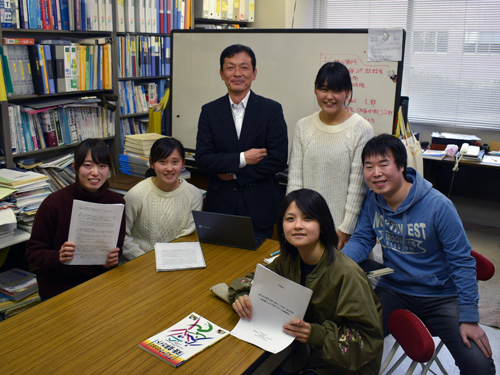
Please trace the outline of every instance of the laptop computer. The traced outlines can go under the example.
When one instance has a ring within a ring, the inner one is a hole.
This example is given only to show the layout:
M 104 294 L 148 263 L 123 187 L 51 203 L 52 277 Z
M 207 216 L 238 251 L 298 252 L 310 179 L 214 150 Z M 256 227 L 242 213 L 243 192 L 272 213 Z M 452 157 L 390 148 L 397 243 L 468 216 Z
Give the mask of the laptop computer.
M 255 238 L 251 217 L 240 216 L 225 214 L 202 211 L 192 211 L 193 216 L 197 233 L 200 242 L 208 243 L 254 250 L 258 248 L 266 238 Z

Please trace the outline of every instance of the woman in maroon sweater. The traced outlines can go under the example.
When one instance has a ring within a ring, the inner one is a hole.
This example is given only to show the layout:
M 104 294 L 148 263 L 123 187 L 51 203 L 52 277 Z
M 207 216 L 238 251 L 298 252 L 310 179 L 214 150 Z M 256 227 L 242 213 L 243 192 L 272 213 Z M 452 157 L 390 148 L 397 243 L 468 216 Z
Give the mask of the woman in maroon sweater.
M 87 139 L 77 146 L 74 157 L 74 168 L 76 176 L 76 182 L 50 195 L 43 201 L 36 214 L 30 239 L 27 244 L 26 255 L 28 262 L 37 268 L 37 278 L 40 297 L 44 300 L 52 297 L 92 278 L 117 265 L 124 239 L 126 220 L 123 214 L 117 248 L 111 249 L 105 265 L 64 265 L 73 258 L 76 245 L 68 240 L 70 222 L 73 203 L 75 199 L 89 202 L 111 204 L 125 202 L 122 196 L 108 189 L 107 178 L 111 164 L 111 156 L 108 146 L 102 140 L 94 139 Z

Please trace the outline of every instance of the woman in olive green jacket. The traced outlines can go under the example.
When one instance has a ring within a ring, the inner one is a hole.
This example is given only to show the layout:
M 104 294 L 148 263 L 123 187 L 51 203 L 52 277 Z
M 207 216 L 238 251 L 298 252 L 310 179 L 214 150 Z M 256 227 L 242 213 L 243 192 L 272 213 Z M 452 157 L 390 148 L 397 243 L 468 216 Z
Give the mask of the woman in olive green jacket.
M 332 217 L 325 201 L 319 193 L 308 189 L 301 189 L 290 193 L 282 204 L 278 217 L 278 231 L 281 248 L 281 255 L 267 267 L 273 271 L 313 290 L 309 305 L 303 320 L 292 320 L 283 326 L 284 332 L 295 337 L 293 351 L 274 373 L 276 374 L 365 374 L 375 375 L 379 372 L 383 349 L 383 337 L 381 317 L 381 306 L 364 272 L 356 263 L 335 248 L 338 240 Z M 253 275 L 249 274 L 246 279 L 238 279 L 231 284 L 229 290 L 229 298 L 235 310 L 242 319 L 252 319 L 252 307 L 248 295 Z

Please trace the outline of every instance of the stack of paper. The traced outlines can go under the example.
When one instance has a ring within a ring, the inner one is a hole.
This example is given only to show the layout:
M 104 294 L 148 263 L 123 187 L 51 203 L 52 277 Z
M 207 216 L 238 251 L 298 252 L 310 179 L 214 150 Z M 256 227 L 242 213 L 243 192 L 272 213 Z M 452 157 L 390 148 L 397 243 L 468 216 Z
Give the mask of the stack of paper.
M 42 202 L 51 192 L 49 181 L 46 175 L 32 171 L 24 171 L 12 169 L 0 169 L 0 200 L 0 207 L 5 208 L 11 208 L 16 216 L 18 221 L 25 221 L 32 223 L 35 213 Z
M 74 157 L 73 154 L 66 154 L 57 158 L 46 160 L 42 163 L 36 167 L 36 171 L 46 175 L 49 178 L 51 185 L 53 191 L 59 190 L 75 182 L 76 176 L 73 166 Z
M 38 287 L 35 274 L 20 269 L 14 268 L 6 272 L 0 273 L 0 295 L 14 301 L 16 301 L 38 292 Z
M 0 210 L 0 240 L 13 235 L 15 230 L 17 226 L 17 222 L 15 214 L 12 208 L 6 208 Z
M 15 187 L 24 186 L 40 181 L 47 180 L 46 176 L 42 174 L 30 171 L 23 171 L 4 168 L 6 169 L 0 169 L 0 186 Z
M 5 298 L 0 297 L 0 321 L 4 320 L 21 312 L 24 311 L 37 304 L 41 301 L 40 297 L 37 292 L 22 299 L 15 301 Z

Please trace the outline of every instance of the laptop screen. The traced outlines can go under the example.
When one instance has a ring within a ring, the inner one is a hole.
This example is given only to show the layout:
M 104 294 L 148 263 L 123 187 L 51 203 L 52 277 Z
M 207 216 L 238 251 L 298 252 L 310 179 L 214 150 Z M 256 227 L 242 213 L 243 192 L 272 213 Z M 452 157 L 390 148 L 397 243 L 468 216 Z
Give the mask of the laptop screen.
M 256 241 L 254 234 L 252 222 L 250 217 L 232 215 L 217 213 L 202 211 L 192 211 L 193 216 L 198 237 L 200 242 L 210 243 L 255 250 L 264 240 Z

